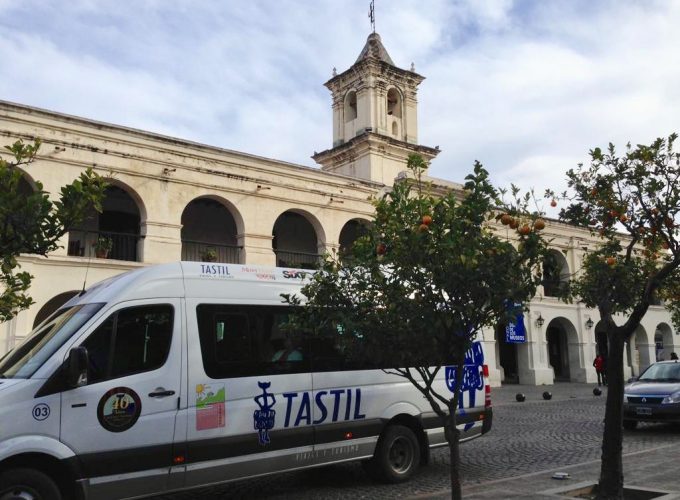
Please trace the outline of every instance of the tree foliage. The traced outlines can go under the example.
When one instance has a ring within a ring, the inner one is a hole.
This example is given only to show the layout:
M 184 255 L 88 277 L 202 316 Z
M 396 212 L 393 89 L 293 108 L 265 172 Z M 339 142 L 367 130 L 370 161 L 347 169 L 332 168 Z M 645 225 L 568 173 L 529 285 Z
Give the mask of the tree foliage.
M 545 197 L 565 199 L 569 204 L 560 211 L 560 220 L 588 229 L 600 238 L 599 245 L 585 256 L 581 268 L 564 291 L 562 298 L 568 301 L 577 300 L 589 307 L 597 309 L 606 328 L 609 347 L 607 399 L 599 498 L 622 498 L 623 474 L 621 461 L 623 385 L 623 349 L 657 296 L 673 297 L 676 293 L 678 268 L 680 264 L 680 241 L 678 237 L 678 217 L 680 213 L 680 154 L 673 150 L 677 135 L 673 134 L 666 139 L 659 138 L 650 145 L 627 146 L 625 154 L 619 155 L 611 143 L 605 151 L 597 147 L 590 151 L 590 164 L 567 171 L 569 190 L 560 196 L 548 190 Z M 677 310 L 678 306 L 670 302 L 670 306 Z
M 321 269 L 301 291 L 307 302 L 297 319 L 298 325 L 316 334 L 342 325 L 340 339 L 351 357 L 364 359 L 407 379 L 423 394 L 444 425 L 452 454 L 452 489 L 455 498 L 461 494 L 458 473 L 458 432 L 456 428 L 456 411 L 460 386 L 452 393 L 438 391 L 435 380 L 443 378 L 443 366 L 456 365 L 456 380 L 461 380 L 465 353 L 482 328 L 490 327 L 516 314 L 507 304 L 528 303 L 541 279 L 539 265 L 545 250 L 545 243 L 538 230 L 544 226 L 537 213 L 529 214 L 526 210 L 530 197 L 518 198 L 518 189 L 512 188 L 513 201 L 502 211 L 497 210 L 504 204 L 481 164 L 475 164 L 473 173 L 466 177 L 463 194 L 451 191 L 435 196 L 422 180 L 425 161 L 413 154 L 407 163 L 414 177 L 397 182 L 389 193 L 375 200 L 375 219 L 365 235 L 356 241 L 349 254 L 341 260 L 328 256 Z M 492 228 L 491 221 L 502 216 L 513 220 L 512 242 Z M 300 304 L 300 297 L 287 297 L 290 302 Z
M 28 293 L 32 277 L 28 272 L 18 271 L 19 265 L 17 258 L 21 254 L 31 254 L 44 255 L 58 248 L 60 238 L 72 227 L 80 222 L 91 206 L 100 212 L 106 181 L 89 168 L 75 180 L 62 188 L 58 199 L 50 200 L 49 193 L 45 192 L 41 183 L 37 181 L 32 192 L 20 189 L 23 177 L 22 168 L 27 169 L 36 158 L 40 147 L 40 140 L 36 139 L 31 145 L 19 140 L 4 149 L 10 153 L 10 160 L 0 158 L 0 290 L 0 321 L 10 320 L 18 312 L 30 306 L 33 302 Z

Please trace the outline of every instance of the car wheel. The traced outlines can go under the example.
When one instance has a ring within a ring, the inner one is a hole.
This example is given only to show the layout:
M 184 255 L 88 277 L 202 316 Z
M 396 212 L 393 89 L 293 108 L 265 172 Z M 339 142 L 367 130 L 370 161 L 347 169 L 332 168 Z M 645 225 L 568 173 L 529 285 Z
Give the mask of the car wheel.
M 623 423 L 623 428 L 627 430 L 635 430 L 638 424 L 638 422 L 634 420 L 624 420 Z
M 61 492 L 55 482 L 47 475 L 39 471 L 26 468 L 17 468 L 4 471 L 0 476 L 0 500 L 62 500 Z
M 384 431 L 379 438 L 373 458 L 365 464 L 365 468 L 372 476 L 381 481 L 391 483 L 397 483 L 406 481 L 413 475 L 420 465 L 421 457 L 419 442 L 413 431 L 407 427 L 399 425 L 390 425 Z

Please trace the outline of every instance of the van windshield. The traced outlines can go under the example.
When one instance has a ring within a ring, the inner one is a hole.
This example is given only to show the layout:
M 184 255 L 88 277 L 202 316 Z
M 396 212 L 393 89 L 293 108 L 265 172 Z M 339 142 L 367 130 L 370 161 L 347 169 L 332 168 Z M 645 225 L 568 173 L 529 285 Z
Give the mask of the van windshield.
M 55 352 L 85 323 L 105 304 L 98 303 L 94 304 L 82 304 L 59 310 L 50 318 L 40 325 L 17 346 L 0 361 L 0 378 L 30 378 L 46 360 Z

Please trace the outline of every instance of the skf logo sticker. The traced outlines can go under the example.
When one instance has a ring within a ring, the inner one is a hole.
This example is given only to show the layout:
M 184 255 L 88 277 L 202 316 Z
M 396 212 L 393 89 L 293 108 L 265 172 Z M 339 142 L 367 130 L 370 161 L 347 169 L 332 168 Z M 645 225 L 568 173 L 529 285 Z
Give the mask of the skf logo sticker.
M 105 429 L 111 432 L 122 432 L 127 430 L 134 426 L 140 415 L 142 406 L 141 401 L 136 392 L 129 388 L 125 387 L 117 387 L 106 392 L 101 398 L 97 408 L 97 416 L 100 423 Z
M 284 270 L 282 274 L 284 278 L 291 279 L 303 279 L 310 273 L 306 271 L 292 270 Z

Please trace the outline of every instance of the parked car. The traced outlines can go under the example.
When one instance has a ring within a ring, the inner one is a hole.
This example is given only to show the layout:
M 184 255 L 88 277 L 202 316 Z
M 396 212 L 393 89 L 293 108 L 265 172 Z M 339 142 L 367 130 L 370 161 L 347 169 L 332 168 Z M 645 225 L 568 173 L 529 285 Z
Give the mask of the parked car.
M 631 379 L 624 389 L 624 402 L 623 425 L 625 429 L 634 430 L 639 422 L 675 422 L 680 423 L 680 364 L 678 360 L 657 362 L 651 365 L 636 379 Z

